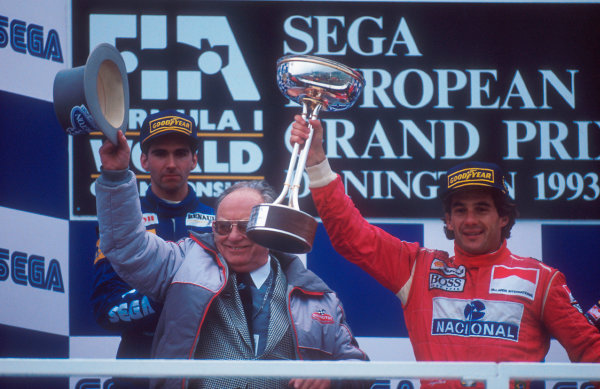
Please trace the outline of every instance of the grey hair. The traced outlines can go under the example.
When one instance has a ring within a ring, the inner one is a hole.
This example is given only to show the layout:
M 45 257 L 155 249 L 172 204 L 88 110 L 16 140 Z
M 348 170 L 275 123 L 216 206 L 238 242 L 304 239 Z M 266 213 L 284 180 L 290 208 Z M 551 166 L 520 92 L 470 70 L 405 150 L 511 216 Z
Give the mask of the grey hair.
M 277 197 L 276 193 L 272 187 L 264 180 L 254 180 L 250 181 L 240 181 L 235 183 L 226 189 L 220 194 L 215 203 L 214 208 L 216 211 L 225 197 L 235 191 L 242 189 L 251 189 L 256 191 L 262 196 L 264 203 L 272 203 Z

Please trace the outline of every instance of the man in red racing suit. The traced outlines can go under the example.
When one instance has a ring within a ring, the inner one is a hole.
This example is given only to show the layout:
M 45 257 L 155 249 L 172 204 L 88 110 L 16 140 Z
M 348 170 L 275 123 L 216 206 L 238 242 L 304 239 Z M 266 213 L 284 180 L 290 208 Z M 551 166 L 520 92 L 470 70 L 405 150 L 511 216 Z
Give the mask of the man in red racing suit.
M 346 259 L 356 264 L 395 294 L 401 300 L 410 339 L 417 361 L 436 361 L 541 362 L 548 351 L 551 337 L 555 337 L 566 350 L 571 361 L 586 362 L 600 362 L 600 332 L 587 321 L 568 288 L 563 274 L 535 259 L 520 257 L 511 253 L 505 244 L 517 213 L 514 206 L 506 208 L 507 197 L 502 173 L 496 165 L 473 162 L 448 170 L 448 182 L 444 196 L 446 234 L 455 241 L 455 255 L 451 257 L 445 252 L 423 248 L 417 243 L 405 242 L 368 223 L 361 215 L 345 192 L 341 179 L 330 168 L 323 149 L 321 123 L 312 120 L 314 135 L 306 165 L 314 202 L 335 250 Z M 298 115 L 293 125 L 291 141 L 303 144 L 309 129 Z M 432 380 L 421 383 L 423 388 L 460 388 L 470 384 L 455 381 Z M 526 387 L 528 383 L 512 383 L 519 387 Z

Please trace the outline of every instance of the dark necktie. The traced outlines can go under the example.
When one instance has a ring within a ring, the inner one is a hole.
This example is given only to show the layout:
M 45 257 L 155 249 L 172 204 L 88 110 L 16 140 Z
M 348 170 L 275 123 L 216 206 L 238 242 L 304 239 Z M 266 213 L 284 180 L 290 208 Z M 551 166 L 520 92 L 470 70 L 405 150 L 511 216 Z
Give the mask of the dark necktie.
M 252 317 L 253 307 L 251 287 L 254 284 L 249 273 L 237 273 L 238 290 L 242 303 L 251 339 L 253 338 L 252 323 Z

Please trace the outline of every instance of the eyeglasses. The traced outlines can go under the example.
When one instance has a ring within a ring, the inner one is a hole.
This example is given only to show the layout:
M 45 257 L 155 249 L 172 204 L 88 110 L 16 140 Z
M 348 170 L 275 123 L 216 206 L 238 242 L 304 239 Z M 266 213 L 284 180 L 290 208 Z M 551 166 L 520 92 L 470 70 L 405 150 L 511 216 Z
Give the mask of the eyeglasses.
M 246 229 L 248 224 L 248 220 L 227 221 L 225 220 L 216 220 L 212 222 L 213 231 L 220 235 L 226 235 L 230 234 L 232 230 L 234 225 L 237 226 L 238 231 L 243 234 L 246 234 Z

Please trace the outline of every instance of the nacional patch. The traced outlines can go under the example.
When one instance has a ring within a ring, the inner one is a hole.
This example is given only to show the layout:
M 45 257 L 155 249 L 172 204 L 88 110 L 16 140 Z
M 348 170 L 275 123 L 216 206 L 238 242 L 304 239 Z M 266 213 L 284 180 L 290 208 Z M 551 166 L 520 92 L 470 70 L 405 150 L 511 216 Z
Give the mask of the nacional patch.
M 492 269 L 489 292 L 491 294 L 501 294 L 519 296 L 534 300 L 539 278 L 539 270 L 531 268 L 511 267 L 500 265 L 495 265 Z
M 432 320 L 431 335 L 470 337 L 479 337 L 518 341 L 520 326 L 524 310 L 523 304 L 508 301 L 476 300 L 455 299 L 443 297 L 434 297 L 432 301 Z

